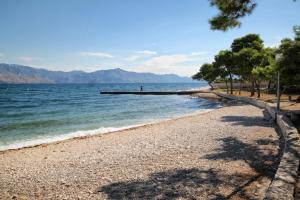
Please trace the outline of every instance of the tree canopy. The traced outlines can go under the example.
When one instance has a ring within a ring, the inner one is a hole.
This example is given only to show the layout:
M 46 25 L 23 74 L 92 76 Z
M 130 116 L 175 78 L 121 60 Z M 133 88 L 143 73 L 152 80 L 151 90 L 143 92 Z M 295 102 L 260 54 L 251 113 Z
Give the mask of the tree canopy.
M 195 80 L 203 80 L 207 81 L 209 85 L 210 85 L 212 89 L 214 87 L 210 84 L 212 83 L 216 80 L 219 75 L 219 73 L 213 64 L 205 63 L 200 67 L 198 74 L 197 72 L 194 76 L 191 77 Z
M 233 52 L 229 50 L 222 50 L 215 56 L 215 59 L 214 66 L 220 71 L 218 72 L 222 72 L 221 76 L 223 79 L 229 77 L 230 85 L 230 92 L 232 95 L 233 91 L 233 75 L 235 70 L 234 65 L 234 63 Z
M 300 86 L 300 36 L 296 29 L 294 29 L 295 33 L 295 38 L 293 39 L 285 39 L 281 41 L 281 45 L 279 47 L 278 52 L 281 55 L 277 65 L 278 69 L 281 73 L 283 83 L 290 86 L 296 85 L 294 86 Z
M 251 14 L 254 10 L 256 8 L 257 4 L 255 0 L 208 0 L 210 1 L 210 5 L 216 7 L 219 11 L 219 13 L 214 17 L 209 20 L 210 25 L 212 30 L 217 30 L 226 31 L 231 28 L 240 27 L 241 25 L 240 19 L 245 16 Z M 294 2 L 297 0 L 293 0 Z
M 226 31 L 230 28 L 239 27 L 242 23 L 238 20 L 242 17 L 243 17 L 248 14 L 251 14 L 252 12 L 255 8 L 257 4 L 254 0 L 210 0 L 211 7 L 212 6 L 218 7 L 219 11 L 220 11 L 218 15 L 209 20 L 211 27 L 211 29 L 216 30 L 221 30 Z
M 232 42 L 231 47 L 232 51 L 234 52 L 238 52 L 243 49 L 248 48 L 249 48 L 260 51 L 261 50 L 263 49 L 263 41 L 258 34 L 248 34 L 244 36 L 236 39 Z
M 255 91 L 257 92 L 257 96 L 260 97 L 261 83 L 268 83 L 268 92 L 272 83 L 275 88 L 277 80 L 277 73 L 280 72 L 281 76 L 281 88 L 287 88 L 291 86 L 298 88 L 300 88 L 300 27 L 294 27 L 295 39 L 283 39 L 280 44 L 279 48 L 265 48 L 262 40 L 258 34 L 249 34 L 233 40 L 231 45 L 231 49 L 223 50 L 219 51 L 217 55 L 215 55 L 213 63 L 206 63 L 202 65 L 198 73 L 193 76 L 194 79 L 206 80 L 212 87 L 212 83 L 216 81 L 221 81 L 226 83 L 227 91 L 228 91 L 227 81 L 230 81 L 230 92 L 232 93 L 233 78 L 237 79 L 241 84 L 244 82 L 251 83 L 251 95 L 254 95 Z M 277 53 L 281 55 L 279 60 L 275 59 Z

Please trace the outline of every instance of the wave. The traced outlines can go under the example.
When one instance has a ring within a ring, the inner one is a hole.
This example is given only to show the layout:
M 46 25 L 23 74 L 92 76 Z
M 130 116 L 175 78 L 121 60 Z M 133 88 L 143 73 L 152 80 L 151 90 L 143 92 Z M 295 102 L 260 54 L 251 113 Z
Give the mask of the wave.
M 188 89 L 188 91 L 194 91 L 197 90 L 195 91 L 200 90 L 209 90 L 210 88 L 210 86 L 203 86 L 201 87 L 200 87 Z
M 17 142 L 12 144 L 0 146 L 0 151 L 10 150 L 14 149 L 18 149 L 26 147 L 31 147 L 43 144 L 54 143 L 52 142 L 57 142 L 73 138 L 76 138 L 101 134 L 123 130 L 145 125 L 146 124 L 138 124 L 138 125 L 119 127 L 102 127 L 97 129 L 80 131 L 72 132 L 60 135 L 54 136 L 50 136 L 37 139 L 27 140 L 28 141 Z

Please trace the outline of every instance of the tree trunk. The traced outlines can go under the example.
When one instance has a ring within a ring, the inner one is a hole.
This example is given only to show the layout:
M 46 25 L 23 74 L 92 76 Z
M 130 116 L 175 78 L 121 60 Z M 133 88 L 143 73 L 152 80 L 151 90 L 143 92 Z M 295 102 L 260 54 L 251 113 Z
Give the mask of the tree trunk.
M 225 81 L 226 85 L 227 95 L 229 93 L 227 81 L 227 79 Z
M 251 96 L 250 94 L 251 97 L 254 96 L 255 92 L 255 88 L 254 83 L 255 85 L 254 80 L 253 78 L 251 81 L 252 86 L 251 84 Z
M 274 83 L 272 90 L 276 89 L 277 87 L 277 83 Z M 275 97 L 277 97 L 277 92 L 275 92 Z
M 260 98 L 260 81 L 254 81 L 256 86 L 257 92 L 257 97 Z
M 271 81 L 268 81 L 267 93 L 269 94 L 270 92 L 271 85 Z
M 241 95 L 242 84 L 242 80 L 240 80 L 239 91 L 239 95 Z
M 232 74 L 230 72 L 229 76 L 230 74 L 230 94 L 233 94 L 233 85 Z

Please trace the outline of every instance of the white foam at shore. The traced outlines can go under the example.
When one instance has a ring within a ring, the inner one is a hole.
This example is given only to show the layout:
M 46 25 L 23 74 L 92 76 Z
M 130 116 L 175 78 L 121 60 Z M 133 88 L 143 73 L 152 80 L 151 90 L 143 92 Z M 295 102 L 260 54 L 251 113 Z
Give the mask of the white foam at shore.
M 193 91 L 206 90 L 210 90 L 210 86 L 204 86 L 200 87 L 197 87 L 183 90 L 177 90 L 177 92 L 184 91 Z
M 205 90 L 209 90 L 210 88 L 210 86 L 204 86 L 202 87 L 198 88 L 200 87 L 188 89 L 187 91 L 192 91 Z
M 192 116 L 209 112 L 216 109 L 205 109 L 201 110 L 198 110 L 192 113 L 180 115 L 178 115 L 165 119 L 153 120 L 147 123 L 133 125 L 129 126 L 117 127 L 104 127 L 96 129 L 90 130 L 78 131 L 64 134 L 55 136 L 50 136 L 42 138 L 29 140 L 27 141 L 18 142 L 11 144 L 0 146 L 0 151 L 12 150 L 13 149 L 18 149 L 26 147 L 31 147 L 39 145 L 57 142 L 62 141 L 69 139 L 82 137 L 95 135 L 99 135 L 111 132 L 119 131 L 142 126 L 146 125 L 160 122 L 172 119 L 180 118 L 181 117 Z
M 145 125 L 143 124 L 138 124 L 138 125 L 119 127 L 121 128 L 109 127 L 104 127 L 96 129 L 91 130 L 79 131 L 69 133 L 56 136 L 51 136 L 43 138 L 19 142 L 12 144 L 1 146 L 0 147 L 0 151 L 8 150 L 13 149 L 17 149 L 25 147 L 29 147 L 44 144 L 62 141 L 68 139 L 81 137 L 107 133 L 112 132 L 123 130 L 140 126 Z

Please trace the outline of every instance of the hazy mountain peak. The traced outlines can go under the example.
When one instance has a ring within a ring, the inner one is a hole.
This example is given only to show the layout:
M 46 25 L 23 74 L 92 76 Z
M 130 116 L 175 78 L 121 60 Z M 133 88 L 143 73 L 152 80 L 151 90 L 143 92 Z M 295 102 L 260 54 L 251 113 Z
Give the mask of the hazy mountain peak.
M 10 64 L 0 63 L 0 83 L 161 83 L 184 82 L 190 82 L 193 80 L 188 77 L 181 77 L 174 74 L 170 74 L 160 75 L 152 73 L 140 73 L 127 71 L 120 68 L 116 68 L 112 69 L 95 71 L 90 73 L 78 70 L 69 72 L 56 71 L 52 71 L 44 69 L 39 68 L 39 69 L 27 66 L 20 65 L 14 64 Z

